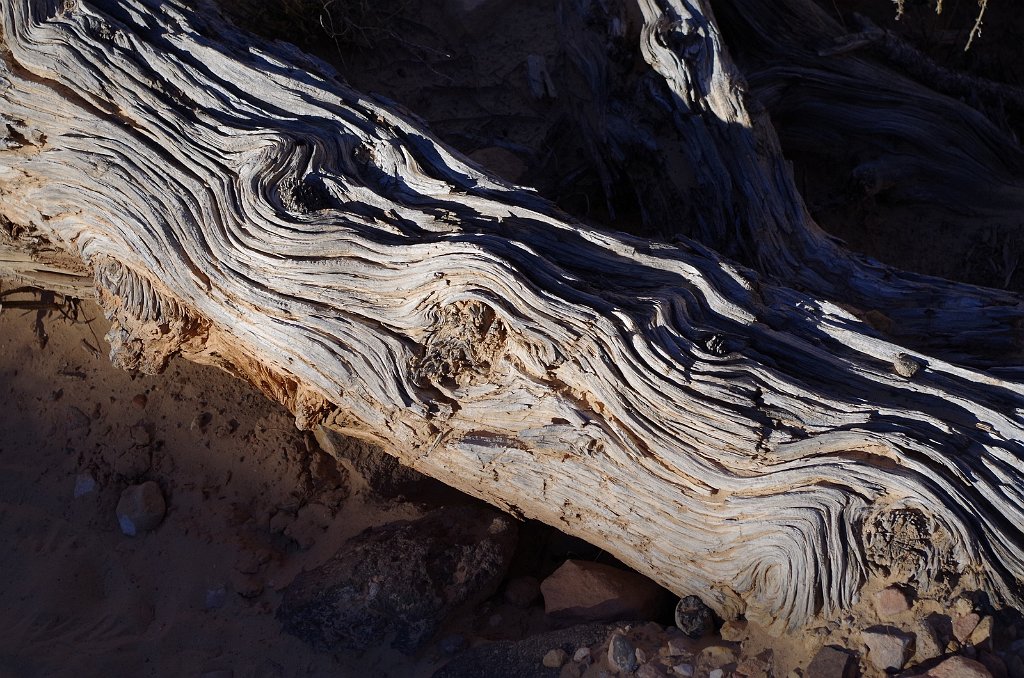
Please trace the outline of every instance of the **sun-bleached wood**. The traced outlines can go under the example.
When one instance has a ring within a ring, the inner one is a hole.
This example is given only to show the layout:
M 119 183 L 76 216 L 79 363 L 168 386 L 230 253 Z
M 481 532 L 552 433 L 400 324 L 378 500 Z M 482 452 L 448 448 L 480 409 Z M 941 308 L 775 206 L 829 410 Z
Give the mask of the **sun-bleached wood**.
M 5 131 L 0 163 L 0 272 L 30 280 L 54 276 L 71 289 L 87 278 L 111 321 L 111 358 L 123 368 L 159 372 L 173 354 L 226 368 L 292 409 L 300 427 L 322 426 L 372 441 L 407 464 L 514 513 L 537 518 L 596 543 L 679 594 L 698 594 L 725 618 L 740 615 L 782 629 L 848 607 L 872 575 L 908 582 L 936 594 L 956 583 L 983 589 L 999 600 L 1020 604 L 1023 551 L 1024 386 L 1008 372 L 983 372 L 890 343 L 833 301 L 782 287 L 688 239 L 670 245 L 594 229 L 569 217 L 528 189 L 503 183 L 444 147 L 421 123 L 346 87 L 329 67 L 282 44 L 266 44 L 239 33 L 205 5 L 198 13 L 175 1 L 4 1 L 0 109 Z M 777 223 L 811 229 L 766 124 L 744 109 L 742 88 L 704 6 L 639 0 L 641 50 L 687 108 L 726 125 L 727 136 L 695 126 L 692 141 L 728 159 L 715 176 L 763 193 Z M 993 293 L 965 286 L 958 320 L 947 283 L 917 277 L 912 292 L 933 290 L 946 323 L 999 337 L 1002 320 L 980 320 Z M 748 205 L 727 217 L 746 219 L 758 211 Z M 777 256 L 812 256 L 779 246 Z

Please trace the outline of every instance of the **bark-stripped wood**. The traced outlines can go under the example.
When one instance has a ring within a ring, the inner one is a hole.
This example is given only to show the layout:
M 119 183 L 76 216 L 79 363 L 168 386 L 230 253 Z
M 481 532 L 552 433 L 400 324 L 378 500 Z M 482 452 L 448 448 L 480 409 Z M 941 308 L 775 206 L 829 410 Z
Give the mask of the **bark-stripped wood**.
M 782 629 L 849 606 L 871 575 L 909 582 L 937 594 L 957 581 L 1018 605 L 1022 600 L 1024 385 L 887 342 L 831 300 L 781 287 L 689 240 L 671 245 L 595 230 L 563 214 L 531 191 L 498 181 L 446 149 L 421 124 L 347 88 L 325 66 L 284 46 L 259 43 L 225 25 L 210 8 L 198 14 L 175 2 L 8 0 L 2 4 L 4 50 L 0 94 L 6 149 L 0 152 L 0 252 L 0 271 L 29 279 L 52 274 L 72 288 L 86 270 L 112 324 L 111 359 L 127 368 L 158 372 L 175 353 L 230 370 L 289 407 L 302 427 L 321 425 L 372 441 L 421 471 L 516 513 L 536 517 L 600 545 L 679 594 L 698 594 L 726 618 L 739 614 Z M 703 6 L 640 0 L 644 54 L 680 97 L 680 107 L 720 121 L 726 136 L 695 123 L 686 141 L 724 160 L 712 176 L 743 185 L 746 206 L 725 218 L 743 221 L 761 209 L 749 203 L 759 190 L 778 227 L 810 228 L 765 121 L 752 120 L 742 104 L 742 89 Z M 1001 317 L 986 315 L 995 293 L 915 277 L 919 294 L 933 288 L 943 322 L 1016 346 Z M 881 285 L 886 269 L 847 256 L 841 265 L 865 285 Z M 774 256 L 831 257 L 818 233 L 793 253 L 777 242 Z M 952 289 L 964 293 L 959 317 L 954 312 Z M 897 294 L 905 283 L 896 281 L 879 298 Z M 687 39 L 664 40 L 666 25 Z

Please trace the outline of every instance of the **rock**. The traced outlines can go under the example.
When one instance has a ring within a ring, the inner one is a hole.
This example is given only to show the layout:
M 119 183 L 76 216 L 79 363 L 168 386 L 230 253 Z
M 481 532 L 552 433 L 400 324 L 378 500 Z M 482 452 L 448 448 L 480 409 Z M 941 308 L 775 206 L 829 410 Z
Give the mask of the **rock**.
M 673 672 L 677 675 L 681 676 L 684 678 L 693 678 L 695 670 L 693 665 L 688 663 L 681 663 L 672 667 Z
M 698 667 L 708 669 L 721 668 L 737 662 L 737 654 L 735 648 L 722 645 L 709 645 L 701 650 L 697 657 L 696 663 Z
M 876 627 L 862 632 L 862 639 L 868 650 L 867 658 L 880 670 L 901 669 L 913 653 L 913 637 L 890 627 Z
M 720 669 L 715 669 L 711 670 L 708 674 L 708 678 L 724 678 L 725 673 L 724 670 L 719 668 Z
M 930 669 L 926 675 L 931 678 L 992 678 L 992 675 L 982 663 L 962 656 L 953 656 L 934 667 Z
M 680 656 L 688 656 L 692 654 L 694 646 L 692 641 L 683 635 L 676 637 L 670 637 L 667 644 L 668 655 L 673 657 Z
M 318 568 L 300 574 L 285 591 L 277 616 L 286 631 L 316 646 L 333 650 L 340 648 L 362 650 L 391 641 L 391 646 L 410 654 L 424 644 L 454 609 L 474 604 L 494 593 L 504 574 L 515 546 L 516 530 L 513 520 L 487 507 L 472 505 L 438 509 L 415 521 L 401 521 L 369 529 L 349 540 L 332 558 Z
M 608 662 L 610 667 L 622 674 L 629 674 L 636 670 L 638 666 L 635 653 L 636 648 L 633 644 L 625 635 L 620 632 L 616 632 L 610 637 L 608 652 Z
M 75 481 L 73 493 L 74 498 L 80 498 L 97 490 L 97 482 L 91 473 L 86 472 L 77 475 Z
M 955 617 L 952 622 L 953 635 L 961 644 L 967 642 L 971 635 L 980 623 L 981 619 L 977 613 L 969 612 L 969 613 Z
M 943 653 L 944 644 L 939 637 L 939 633 L 935 627 L 926 620 L 924 620 L 916 626 L 915 651 L 914 659 L 918 662 L 926 661 L 939 656 Z
M 534 577 L 526 576 L 520 576 L 512 579 L 507 583 L 504 592 L 504 599 L 513 606 L 525 609 L 530 607 L 540 596 L 541 591 L 539 582 Z
M 770 650 L 755 656 L 749 656 L 743 659 L 737 666 L 733 675 L 739 678 L 770 678 L 773 674 L 771 660 L 772 653 Z
M 817 652 L 804 673 L 804 678 L 856 678 L 858 664 L 855 655 L 846 649 L 830 646 L 826 646 Z
M 545 667 L 552 668 L 561 668 L 568 660 L 568 656 L 566 651 L 560 648 L 555 648 L 546 653 L 543 658 L 542 663 Z
M 148 481 L 141 484 L 130 486 L 123 491 L 116 508 L 116 514 L 121 530 L 125 535 L 132 536 L 155 529 L 163 520 L 166 510 L 166 504 L 161 489 L 155 481 Z
M 666 673 L 654 664 L 643 664 L 636 670 L 635 675 L 638 678 L 666 678 Z
M 1008 678 L 1009 674 L 1006 662 L 998 656 L 989 652 L 984 652 L 976 659 L 984 665 L 994 678 Z
M 146 395 L 141 393 L 135 395 L 132 399 L 132 404 L 138 409 L 144 409 L 148 403 L 148 399 Z
M 675 625 L 688 636 L 692 638 L 699 638 L 713 629 L 713 619 L 712 612 L 699 597 L 690 595 L 680 599 L 675 609 Z
M 664 590 L 652 581 L 638 574 L 609 566 L 585 561 L 568 560 L 551 575 L 544 580 L 540 586 L 544 599 L 546 613 L 553 618 L 564 621 L 610 621 L 628 619 L 647 619 L 656 617 L 664 598 Z
M 991 616 L 987 616 L 982 619 L 971 633 L 967 642 L 976 647 L 991 646 L 991 638 L 994 626 L 994 621 Z
M 736 620 L 724 622 L 720 630 L 720 634 L 723 640 L 730 642 L 739 642 L 747 636 L 748 630 L 747 622 L 743 621 Z
M 581 647 L 576 650 L 572 657 L 573 661 L 578 662 L 583 662 L 589 659 L 591 654 L 589 647 Z
M 151 451 L 147 448 L 141 447 L 129 447 L 120 451 L 111 464 L 114 472 L 128 479 L 135 479 L 141 477 L 149 471 L 152 465 Z
M 894 586 L 890 586 L 875 593 L 873 597 L 875 608 L 880 618 L 884 621 L 888 621 L 893 617 L 909 610 L 911 606 L 907 595 L 901 588 Z
M 969 614 L 974 611 L 974 603 L 969 597 L 961 596 L 955 600 L 952 606 L 952 609 L 955 616 L 964 616 Z

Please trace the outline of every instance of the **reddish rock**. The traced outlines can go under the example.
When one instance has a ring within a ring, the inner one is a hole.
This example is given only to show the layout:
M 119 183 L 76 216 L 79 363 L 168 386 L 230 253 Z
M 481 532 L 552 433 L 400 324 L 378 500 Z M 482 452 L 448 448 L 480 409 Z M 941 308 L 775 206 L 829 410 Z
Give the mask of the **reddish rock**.
M 900 614 L 909 610 L 911 606 L 906 593 L 898 587 L 894 586 L 890 586 L 874 594 L 873 598 L 876 610 L 882 620 L 888 620 L 892 617 Z
M 862 635 L 864 643 L 868 649 L 867 657 L 878 669 L 885 671 L 902 668 L 913 653 L 913 637 L 899 632 L 894 629 L 884 627 L 865 631 Z
M 992 678 L 992 673 L 980 662 L 961 656 L 953 656 L 928 671 L 926 675 L 930 678 Z
M 952 621 L 952 628 L 954 636 L 961 643 L 965 643 L 977 627 L 981 620 L 980 616 L 976 613 L 971 612 L 957 617 Z
M 665 591 L 652 581 L 638 574 L 609 566 L 585 561 L 568 560 L 540 584 L 547 614 L 558 619 L 576 621 L 610 621 L 628 619 L 649 619 L 657 616 L 665 599 Z
M 815 656 L 804 673 L 804 678 L 855 678 L 858 673 L 857 669 L 858 663 L 855 655 L 844 649 L 828 646 L 821 649 Z

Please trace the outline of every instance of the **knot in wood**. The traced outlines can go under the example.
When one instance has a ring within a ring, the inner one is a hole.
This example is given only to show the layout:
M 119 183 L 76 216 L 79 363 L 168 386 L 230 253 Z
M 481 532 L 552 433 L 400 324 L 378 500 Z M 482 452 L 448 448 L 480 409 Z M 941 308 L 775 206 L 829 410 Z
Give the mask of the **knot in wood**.
M 451 303 L 438 311 L 422 356 L 414 366 L 418 379 L 447 388 L 462 387 L 490 381 L 492 370 L 505 351 L 507 333 L 504 324 L 489 305 L 477 300 L 468 300 Z
M 904 581 L 914 581 L 921 589 L 927 589 L 934 582 L 942 581 L 959 572 L 952 556 L 954 544 L 950 531 L 935 515 L 920 508 L 899 506 L 885 508 L 876 513 L 864 523 L 862 537 L 868 564 L 886 577 L 894 577 Z

